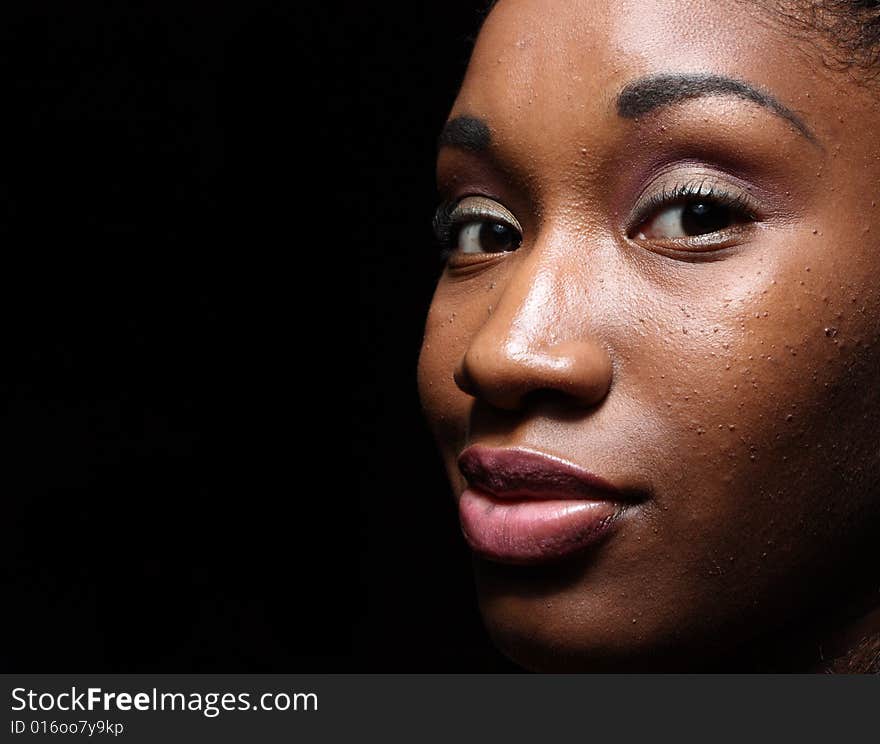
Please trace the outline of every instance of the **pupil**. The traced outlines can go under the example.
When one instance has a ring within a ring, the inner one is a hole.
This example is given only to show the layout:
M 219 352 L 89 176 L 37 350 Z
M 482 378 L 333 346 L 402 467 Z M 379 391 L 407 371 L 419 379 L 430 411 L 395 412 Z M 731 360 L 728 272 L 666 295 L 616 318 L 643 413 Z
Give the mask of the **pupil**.
M 484 251 L 489 252 L 503 252 L 515 250 L 517 246 L 517 239 L 515 231 L 506 225 L 499 223 L 484 223 L 480 232 L 480 242 Z
M 692 236 L 711 233 L 725 228 L 731 225 L 733 220 L 730 210 L 722 205 L 700 202 L 694 202 L 685 207 L 682 214 L 682 228 L 687 235 Z

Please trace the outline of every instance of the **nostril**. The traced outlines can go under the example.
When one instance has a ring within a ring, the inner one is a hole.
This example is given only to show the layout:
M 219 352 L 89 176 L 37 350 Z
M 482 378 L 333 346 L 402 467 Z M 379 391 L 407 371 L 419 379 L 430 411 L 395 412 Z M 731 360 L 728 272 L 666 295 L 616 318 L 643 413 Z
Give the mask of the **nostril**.
M 477 391 L 472 379 L 468 371 L 465 357 L 460 360 L 453 372 L 453 379 L 458 388 L 467 394 L 473 396 L 477 396 Z
M 523 393 L 529 389 L 529 382 L 523 377 L 521 366 L 502 353 L 482 353 L 478 348 L 470 348 L 453 371 L 453 379 L 461 391 L 496 408 L 507 410 L 514 410 L 521 406 Z

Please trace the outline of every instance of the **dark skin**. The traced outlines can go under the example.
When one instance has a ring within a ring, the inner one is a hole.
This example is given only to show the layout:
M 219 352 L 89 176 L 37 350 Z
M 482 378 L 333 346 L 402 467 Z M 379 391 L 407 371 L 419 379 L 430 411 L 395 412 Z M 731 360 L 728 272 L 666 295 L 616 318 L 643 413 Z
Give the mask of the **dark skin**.
M 646 495 L 605 542 L 563 560 L 540 566 L 513 565 L 474 554 L 480 610 L 497 645 L 516 662 L 535 670 L 624 671 L 728 670 L 817 671 L 830 669 L 880 632 L 880 581 L 876 572 L 880 531 L 880 365 L 880 139 L 880 93 L 855 75 L 823 65 L 825 38 L 793 44 L 790 29 L 753 3 L 690 0 L 657 2 L 502 0 L 486 20 L 449 120 L 469 122 L 471 140 L 453 131 L 442 138 L 437 169 L 440 194 L 452 211 L 448 261 L 431 304 L 419 366 L 420 394 L 458 500 L 466 485 L 456 460 L 466 446 L 525 447 L 561 457 Z M 673 75 L 691 93 L 659 102 Z M 642 95 L 626 97 L 627 86 L 639 82 Z M 502 226 L 481 232 L 473 223 Z

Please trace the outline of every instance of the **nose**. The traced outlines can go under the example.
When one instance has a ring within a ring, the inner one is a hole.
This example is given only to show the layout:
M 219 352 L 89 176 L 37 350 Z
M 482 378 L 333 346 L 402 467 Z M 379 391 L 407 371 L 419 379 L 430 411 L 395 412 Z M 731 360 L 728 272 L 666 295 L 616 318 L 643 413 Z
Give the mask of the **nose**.
M 497 307 L 473 337 L 454 371 L 455 382 L 461 390 L 497 408 L 512 411 L 522 408 L 539 395 L 550 394 L 564 400 L 568 406 L 591 407 L 601 402 L 607 394 L 611 385 L 613 365 L 609 353 L 592 333 L 583 300 L 583 293 L 561 283 L 553 276 L 543 275 L 516 279 L 507 285 Z

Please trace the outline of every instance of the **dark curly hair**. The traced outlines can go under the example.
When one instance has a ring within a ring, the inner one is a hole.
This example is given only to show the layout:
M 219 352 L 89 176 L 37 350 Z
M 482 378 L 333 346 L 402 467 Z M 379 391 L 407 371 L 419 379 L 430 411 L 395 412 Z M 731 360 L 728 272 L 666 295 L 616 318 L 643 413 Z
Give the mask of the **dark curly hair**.
M 762 6 L 770 8 L 793 29 L 807 35 L 818 33 L 820 37 L 832 42 L 823 49 L 826 53 L 825 59 L 831 66 L 843 69 L 858 69 L 870 79 L 876 80 L 880 75 L 880 0 L 758 0 Z
M 874 636 L 865 638 L 845 655 L 831 662 L 825 669 L 825 673 L 834 674 L 880 674 L 880 637 Z

